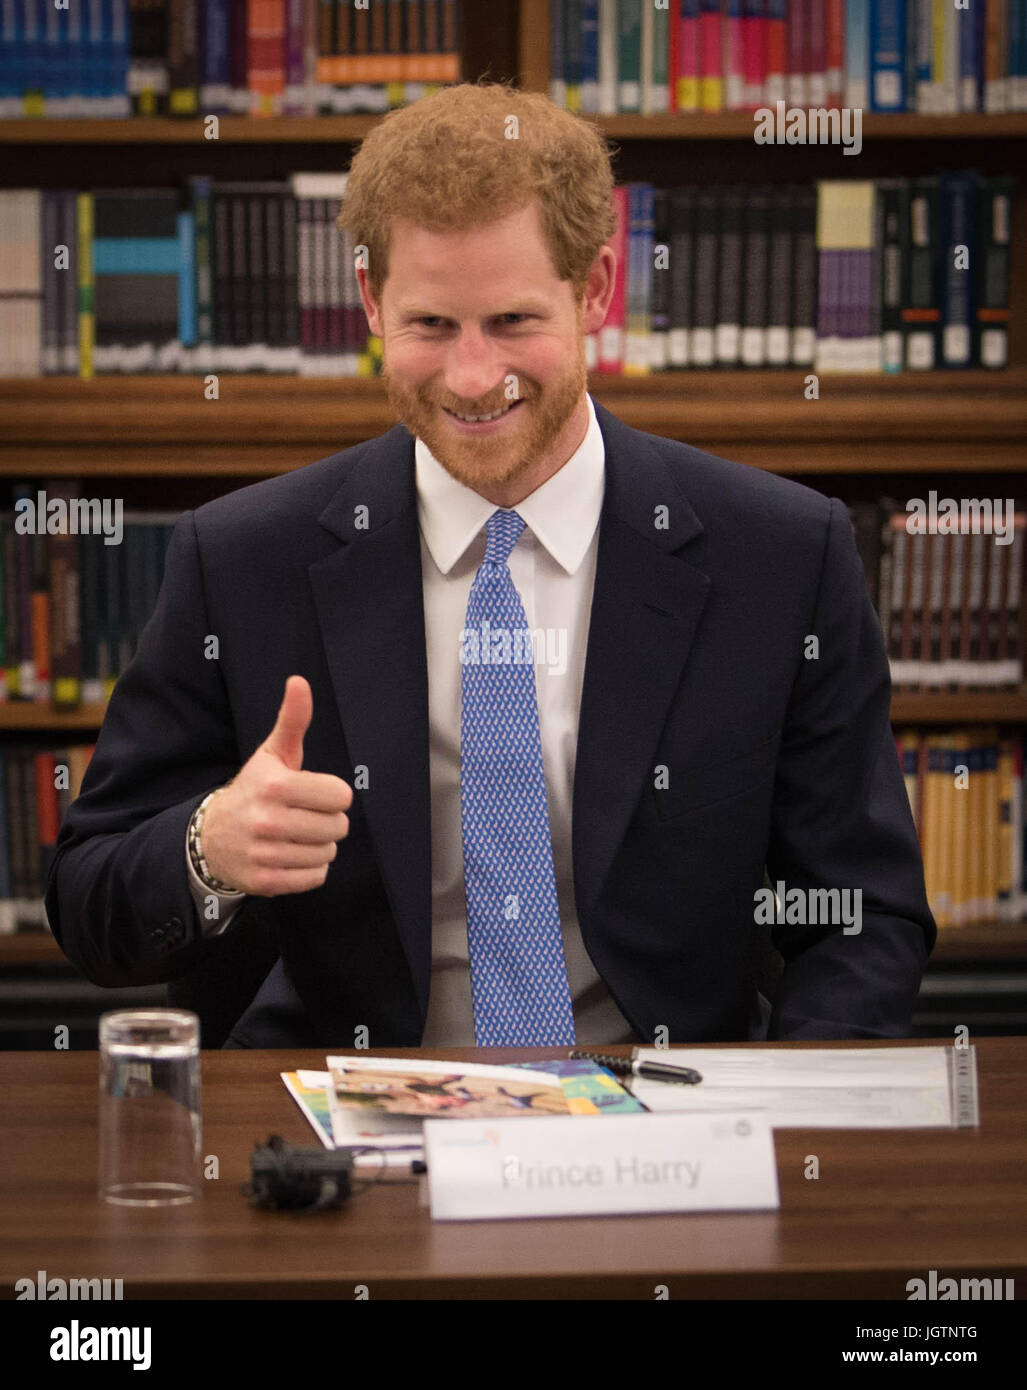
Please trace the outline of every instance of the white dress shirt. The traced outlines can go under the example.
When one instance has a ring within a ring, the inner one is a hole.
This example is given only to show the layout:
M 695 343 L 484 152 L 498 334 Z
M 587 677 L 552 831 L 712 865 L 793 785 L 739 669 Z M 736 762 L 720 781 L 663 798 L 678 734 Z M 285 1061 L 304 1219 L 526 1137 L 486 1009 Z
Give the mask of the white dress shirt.
M 577 1043 L 591 1045 L 634 1041 L 634 1034 L 587 955 L 578 925 L 573 892 L 571 818 L 578 721 L 594 581 L 605 468 L 604 446 L 591 398 L 587 396 L 588 426 L 582 443 L 559 471 L 515 508 L 526 525 L 509 557 L 509 569 L 535 640 L 535 676 L 558 902 Z M 430 1001 L 422 1047 L 475 1045 L 468 950 L 460 801 L 461 641 L 471 584 L 486 552 L 486 522 L 496 509 L 492 503 L 451 476 L 420 439 L 415 440 L 415 464 L 421 548 L 429 702 L 432 882 L 432 955 Z M 213 935 L 225 928 L 244 894 L 219 895 L 219 920 L 207 923 L 203 904 L 211 898 L 188 862 L 187 869 L 201 922 Z

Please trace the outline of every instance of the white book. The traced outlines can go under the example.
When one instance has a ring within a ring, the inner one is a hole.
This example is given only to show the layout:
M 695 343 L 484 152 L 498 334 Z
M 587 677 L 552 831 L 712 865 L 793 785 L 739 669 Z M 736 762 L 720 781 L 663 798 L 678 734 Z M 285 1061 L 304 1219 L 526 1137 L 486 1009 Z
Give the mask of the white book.
M 599 0 L 599 60 L 598 113 L 604 115 L 617 115 L 617 0 Z
M 684 368 L 688 366 L 690 361 L 690 330 L 686 328 L 671 328 L 668 334 L 668 365 L 672 368 Z

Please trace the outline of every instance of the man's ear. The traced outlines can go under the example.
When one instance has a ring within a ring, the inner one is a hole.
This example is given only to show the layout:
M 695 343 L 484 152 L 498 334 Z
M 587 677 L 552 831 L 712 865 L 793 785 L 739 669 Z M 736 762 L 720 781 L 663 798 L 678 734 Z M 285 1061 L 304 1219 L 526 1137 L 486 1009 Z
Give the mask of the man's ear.
M 371 334 L 377 337 L 383 337 L 379 305 L 371 295 L 368 272 L 364 268 L 358 267 L 355 272 L 366 316 Z
M 617 265 L 616 254 L 607 243 L 600 249 L 590 270 L 582 299 L 583 330 L 586 335 L 598 331 L 604 324 L 614 291 Z

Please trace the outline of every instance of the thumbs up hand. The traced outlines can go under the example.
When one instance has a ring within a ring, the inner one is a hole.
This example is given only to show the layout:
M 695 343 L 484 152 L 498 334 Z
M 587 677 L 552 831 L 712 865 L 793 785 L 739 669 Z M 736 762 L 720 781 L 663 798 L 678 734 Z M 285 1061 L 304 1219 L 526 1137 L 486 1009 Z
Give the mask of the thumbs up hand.
M 352 804 L 352 790 L 344 780 L 333 775 L 302 770 L 303 739 L 314 715 L 310 684 L 302 676 L 289 676 L 275 726 L 230 784 L 208 803 L 202 827 L 203 855 L 211 875 L 238 891 L 268 897 L 320 888 L 337 853 L 337 842 L 347 835 L 350 821 L 345 813 Z

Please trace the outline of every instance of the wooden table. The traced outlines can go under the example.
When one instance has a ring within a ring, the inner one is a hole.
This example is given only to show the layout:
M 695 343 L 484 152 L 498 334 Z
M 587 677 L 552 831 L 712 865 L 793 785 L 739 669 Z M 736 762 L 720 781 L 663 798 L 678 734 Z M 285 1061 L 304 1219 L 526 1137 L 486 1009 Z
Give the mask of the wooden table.
M 324 1067 L 323 1052 L 217 1051 L 202 1053 L 204 1153 L 217 1155 L 221 1173 L 194 1205 L 160 1210 L 116 1208 L 98 1202 L 95 1191 L 97 1054 L 88 1052 L 0 1053 L 0 1292 L 11 1299 L 15 1280 L 46 1269 L 52 1277 L 123 1278 L 125 1298 L 354 1298 L 356 1285 L 366 1285 L 371 1298 L 653 1298 L 656 1285 L 666 1285 L 671 1299 L 790 1298 L 906 1298 L 905 1281 L 936 1268 L 941 1276 L 1015 1277 L 1021 1299 L 1027 1289 L 1027 1037 L 977 1040 L 982 1124 L 979 1130 L 780 1131 L 775 1134 L 781 1197 L 779 1212 L 432 1223 L 417 1182 L 372 1186 L 340 1212 L 301 1217 L 253 1210 L 240 1193 L 254 1143 L 276 1132 L 292 1143 L 316 1148 L 316 1138 L 278 1077 L 283 1070 Z M 515 1049 L 487 1056 L 490 1061 L 566 1056 L 566 1051 Z M 483 1059 L 475 1049 L 446 1049 L 432 1055 L 459 1060 Z M 808 1154 L 819 1156 L 819 1180 L 803 1177 Z

